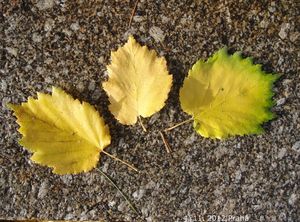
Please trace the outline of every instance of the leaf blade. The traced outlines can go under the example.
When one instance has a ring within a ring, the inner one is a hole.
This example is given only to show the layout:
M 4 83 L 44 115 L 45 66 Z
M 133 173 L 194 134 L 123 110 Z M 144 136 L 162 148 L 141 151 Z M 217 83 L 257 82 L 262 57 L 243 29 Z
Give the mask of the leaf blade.
M 164 106 L 172 84 L 172 76 L 168 74 L 166 63 L 166 61 L 163 57 L 158 58 L 154 50 L 148 50 L 146 46 L 140 46 L 131 35 L 127 43 L 116 51 L 111 53 L 112 62 L 107 67 L 110 79 L 102 84 L 104 89 L 108 95 L 110 102 L 109 109 L 118 121 L 123 124 L 132 125 L 136 123 L 138 116 L 148 117 L 157 112 Z
M 180 102 L 183 110 L 194 117 L 194 127 L 197 132 L 204 137 L 216 138 L 220 139 L 235 135 L 258 134 L 264 130 L 260 125 L 264 122 L 271 120 L 274 116 L 269 110 L 273 104 L 272 99 L 272 86 L 278 77 L 276 74 L 267 74 L 262 71 L 260 65 L 254 65 L 250 58 L 243 59 L 239 52 L 229 56 L 225 47 L 217 52 L 206 62 L 199 60 L 192 68 L 189 72 L 188 77 L 184 80 L 184 84 L 180 91 Z
M 20 105 L 9 105 L 14 112 L 14 114 L 17 118 L 17 122 L 20 126 L 19 131 L 22 135 L 20 144 L 35 154 L 31 158 L 33 161 L 42 165 L 52 167 L 54 173 L 60 174 L 77 173 L 89 171 L 95 167 L 99 159 L 99 154 L 106 146 L 110 144 L 110 139 L 109 130 L 102 118 L 92 106 L 85 102 L 81 103 L 77 100 L 75 100 L 69 95 L 59 88 L 52 87 L 52 95 L 38 93 L 38 99 L 29 98 L 27 102 Z

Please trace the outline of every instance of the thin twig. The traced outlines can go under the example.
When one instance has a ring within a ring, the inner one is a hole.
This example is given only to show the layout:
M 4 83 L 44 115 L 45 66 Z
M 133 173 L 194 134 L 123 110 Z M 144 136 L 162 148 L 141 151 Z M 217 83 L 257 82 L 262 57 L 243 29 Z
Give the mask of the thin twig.
M 139 172 L 139 170 L 135 167 L 128 163 L 124 161 L 109 153 L 103 150 L 102 151 L 102 152 L 113 159 L 118 161 L 124 164 L 130 168 L 136 171 L 137 172 Z
M 160 130 L 159 132 L 162 139 L 167 152 L 168 153 L 172 152 L 171 151 L 171 148 L 169 144 L 165 138 L 162 132 Z
M 97 168 L 95 169 L 98 170 L 111 184 L 112 185 L 117 189 L 126 201 L 131 209 L 137 214 L 139 214 L 139 212 L 137 210 L 128 198 L 120 189 L 112 179 L 101 170 Z
M 171 130 L 186 123 L 193 121 L 193 118 L 186 120 L 175 125 L 171 127 L 165 129 L 164 131 L 166 132 Z
M 140 116 L 138 116 L 138 119 L 139 123 L 143 129 L 144 132 L 147 132 L 147 130 L 143 124 Z
M 129 22 L 129 27 L 130 27 L 135 13 L 139 0 L 136 0 L 133 10 L 132 10 Z

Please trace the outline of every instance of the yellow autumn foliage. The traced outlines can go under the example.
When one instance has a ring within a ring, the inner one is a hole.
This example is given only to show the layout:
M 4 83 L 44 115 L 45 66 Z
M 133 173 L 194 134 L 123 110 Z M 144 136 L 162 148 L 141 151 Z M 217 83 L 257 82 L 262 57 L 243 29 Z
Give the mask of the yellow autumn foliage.
M 17 122 L 20 126 L 19 131 L 23 136 L 20 141 L 20 144 L 33 153 L 31 160 L 42 165 L 48 166 L 53 168 L 53 172 L 59 174 L 71 174 L 89 171 L 96 166 L 99 160 L 99 154 L 105 147 L 109 145 L 111 140 L 108 127 L 105 124 L 103 119 L 95 109 L 90 104 L 76 100 L 59 88 L 52 87 L 52 95 L 38 93 L 38 99 L 30 97 L 27 102 L 20 105 L 9 105 L 17 118 Z
M 172 84 L 172 76 L 168 74 L 166 60 L 162 57 L 158 58 L 154 50 L 150 50 L 145 46 L 139 45 L 132 36 L 130 36 L 127 43 L 116 51 L 111 53 L 111 64 L 107 66 L 109 77 L 108 81 L 103 83 L 103 87 L 107 94 L 110 102 L 109 109 L 117 120 L 122 124 L 131 125 L 136 124 L 138 116 L 148 117 L 157 112 L 164 106 Z
M 243 59 L 239 53 L 236 53 L 231 56 L 227 54 L 227 50 L 223 48 L 213 55 L 207 62 L 200 60 L 193 66 L 184 82 L 183 86 L 180 91 L 180 101 L 183 110 L 194 117 L 194 127 L 197 132 L 204 137 L 216 138 L 220 139 L 235 135 L 256 134 L 263 132 L 261 124 L 273 118 L 273 113 L 268 109 L 273 105 L 272 96 L 273 96 L 272 89 L 273 82 L 278 78 L 278 75 L 272 74 L 267 74 L 262 71 L 260 65 L 254 65 L 250 58 Z

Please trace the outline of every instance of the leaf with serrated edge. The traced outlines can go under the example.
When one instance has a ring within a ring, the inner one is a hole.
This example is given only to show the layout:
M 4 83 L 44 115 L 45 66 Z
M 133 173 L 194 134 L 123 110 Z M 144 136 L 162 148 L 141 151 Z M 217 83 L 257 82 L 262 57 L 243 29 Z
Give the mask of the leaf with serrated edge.
M 261 65 L 254 65 L 251 58 L 243 59 L 239 52 L 229 56 L 225 47 L 217 52 L 206 62 L 200 60 L 193 66 L 184 82 L 183 86 L 180 91 L 180 102 L 183 110 L 194 117 L 194 127 L 197 132 L 204 137 L 217 138 L 221 139 L 230 136 L 252 134 L 258 134 L 263 132 L 262 123 L 270 120 L 274 117 L 273 113 L 268 109 L 273 105 L 272 96 L 273 96 L 272 87 L 273 83 L 278 79 L 279 75 L 275 74 L 266 74 L 261 69 Z
M 172 84 L 172 76 L 168 74 L 166 63 L 166 60 L 162 57 L 158 58 L 154 50 L 150 50 L 145 46 L 140 46 L 131 35 L 127 43 L 116 51 L 111 53 L 111 64 L 107 66 L 109 77 L 108 81 L 103 83 L 103 87 L 108 95 L 110 103 L 109 108 L 112 113 L 121 124 L 132 125 L 137 123 L 137 116 L 148 117 L 157 112 L 164 106 Z
M 105 124 L 103 119 L 95 109 L 90 104 L 76 100 L 59 88 L 52 87 L 52 95 L 38 93 L 38 98 L 36 99 L 29 97 L 27 102 L 20 105 L 15 105 L 9 104 L 9 106 L 14 112 L 14 114 L 17 118 L 17 122 L 20 126 L 19 131 L 23 136 L 20 141 L 20 144 L 33 153 L 31 160 L 42 165 L 48 166 L 53 168 L 53 172 L 57 174 L 73 174 L 82 172 L 86 172 L 94 168 L 97 164 L 99 160 L 99 154 L 105 147 L 109 145 L 111 140 L 108 127 Z

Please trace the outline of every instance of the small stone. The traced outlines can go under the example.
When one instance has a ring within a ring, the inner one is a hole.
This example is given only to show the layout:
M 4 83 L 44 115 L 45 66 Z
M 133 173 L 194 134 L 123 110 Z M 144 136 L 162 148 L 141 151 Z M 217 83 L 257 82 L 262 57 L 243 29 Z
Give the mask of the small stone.
M 53 82 L 51 78 L 51 76 L 50 78 L 49 76 L 45 78 L 45 82 L 48 83 L 52 83 Z
M 63 29 L 62 32 L 69 37 L 73 34 L 72 33 L 69 29 Z
M 224 155 L 229 152 L 228 151 L 225 147 L 220 146 L 220 147 L 215 150 L 215 155 L 217 158 L 218 159 L 219 159 Z
M 42 40 L 42 36 L 37 33 L 33 33 L 32 38 L 33 41 L 37 43 L 40 43 Z
M 92 95 L 92 99 L 95 101 L 99 99 L 101 95 L 101 91 L 98 89 L 94 90 L 94 91 Z
M 77 85 L 77 89 L 79 92 L 83 92 L 85 87 L 84 83 L 82 82 L 81 82 Z
M 154 219 L 150 216 L 146 218 L 146 221 L 148 222 L 152 222 L 153 220 Z
M 80 28 L 79 23 L 77 22 L 73 23 L 72 23 L 70 27 L 70 29 L 74 31 L 78 31 Z
M 161 19 L 162 23 L 167 23 L 171 21 L 171 19 L 163 15 L 162 14 Z
M 149 31 L 150 36 L 154 38 L 153 39 L 157 42 L 163 42 L 165 37 L 164 33 L 160 28 L 156 26 L 152 26 Z
M 7 90 L 7 84 L 5 80 L 2 80 L 1 83 L 1 90 L 2 92 L 6 92 Z
M 268 21 L 264 20 L 262 20 L 259 25 L 261 28 L 267 28 L 268 24 L 269 24 Z
M 297 40 L 297 38 L 298 40 L 300 36 L 300 32 L 294 32 L 290 34 L 290 39 L 292 42 L 296 42 Z
M 18 49 L 10 47 L 6 47 L 7 52 L 10 54 L 15 56 L 16 57 L 18 53 Z
M 285 149 L 287 148 L 283 148 L 279 151 L 278 155 L 278 159 L 282 159 L 285 155 L 287 150 Z
M 276 8 L 272 6 L 271 6 L 268 8 L 269 12 L 274 13 L 276 10 Z
M 91 80 L 88 86 L 89 91 L 94 91 L 96 86 L 96 85 L 95 81 L 92 80 L 92 82 Z
M 74 219 L 74 215 L 72 213 L 68 213 L 64 218 L 64 220 L 70 220 Z
M 53 61 L 53 59 L 49 58 L 47 58 L 44 62 L 45 64 L 50 65 Z
M 290 205 L 294 205 L 294 203 L 295 203 L 297 199 L 297 196 L 294 192 L 290 197 L 288 201 L 288 202 Z
M 101 56 L 98 58 L 98 62 L 102 64 L 104 63 L 104 58 L 105 57 Z
M 9 97 L 3 97 L 2 100 L 2 107 L 6 107 L 7 106 L 7 102 L 8 104 L 11 100 L 11 98 Z
M 136 191 L 135 191 L 132 196 L 137 200 L 140 200 L 143 196 L 145 192 L 145 190 L 144 189 L 140 189 Z
M 137 22 L 141 22 L 145 20 L 145 17 L 143 16 L 134 16 L 133 19 L 133 21 Z
M 124 212 L 127 206 L 127 202 L 123 201 L 122 203 L 121 201 L 121 205 L 120 203 L 117 208 L 119 210 L 117 211 Z
M 281 26 L 281 28 L 279 34 L 279 35 L 281 39 L 285 39 L 287 36 L 287 32 L 290 27 L 290 24 L 288 23 L 283 23 Z
M 43 198 L 47 195 L 49 186 L 47 179 L 46 181 L 44 181 L 41 185 L 39 189 L 38 196 L 38 198 L 42 199 Z
M 39 10 L 44 10 L 51 9 L 54 5 L 54 0 L 39 0 L 36 5 L 37 6 Z
M 188 145 L 192 144 L 197 140 L 198 136 L 194 133 L 192 133 L 189 137 L 185 139 L 184 144 L 184 145 Z
M 68 185 L 71 185 L 72 183 L 73 178 L 72 175 L 64 175 L 60 177 L 63 182 Z
M 153 124 L 159 119 L 160 115 L 160 113 L 156 112 L 158 113 L 156 113 L 153 115 L 151 117 L 149 121 L 149 124 Z
M 52 19 L 50 18 L 48 19 L 47 19 L 44 25 L 44 31 L 48 32 L 51 31 L 55 23 L 56 22 Z
M 298 152 L 300 151 L 300 141 L 297 141 L 292 147 L 292 149 Z
M 148 216 L 149 214 L 149 210 L 150 212 L 149 206 L 145 206 L 147 207 L 143 207 L 141 210 L 142 215 L 144 216 Z
M 236 183 L 237 182 L 239 182 L 241 180 L 242 176 L 241 172 L 240 170 L 236 171 L 235 176 Z
M 277 106 L 281 106 L 282 105 L 286 102 L 286 98 L 282 98 L 276 101 L 278 102 L 277 103 L 276 102 Z
M 113 207 L 116 205 L 116 201 L 109 201 L 108 204 L 108 206 L 112 208 Z

